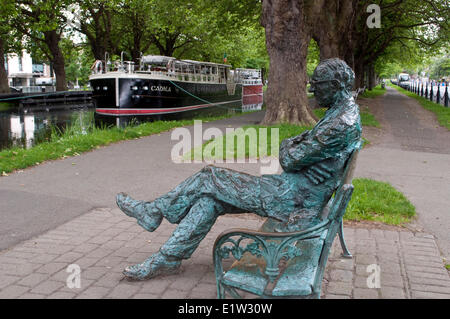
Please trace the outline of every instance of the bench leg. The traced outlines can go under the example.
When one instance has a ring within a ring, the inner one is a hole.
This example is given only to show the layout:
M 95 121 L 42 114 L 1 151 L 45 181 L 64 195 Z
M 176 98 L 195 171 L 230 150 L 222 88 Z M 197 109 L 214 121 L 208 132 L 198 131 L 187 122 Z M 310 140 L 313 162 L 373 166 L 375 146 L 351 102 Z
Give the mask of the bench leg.
M 217 288 L 217 299 L 225 299 L 225 290 L 221 283 L 218 281 L 216 282 Z
M 340 226 L 338 232 L 340 243 L 343 251 L 342 256 L 342 257 L 347 258 L 351 258 L 353 257 L 351 253 L 349 251 L 346 245 L 343 232 L 343 222 L 341 219 Z

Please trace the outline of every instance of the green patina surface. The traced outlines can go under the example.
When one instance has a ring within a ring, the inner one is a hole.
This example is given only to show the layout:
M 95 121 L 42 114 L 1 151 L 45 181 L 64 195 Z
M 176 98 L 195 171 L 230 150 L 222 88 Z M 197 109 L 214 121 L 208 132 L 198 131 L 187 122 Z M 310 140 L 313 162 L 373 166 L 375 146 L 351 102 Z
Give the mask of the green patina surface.
M 135 218 L 142 227 L 149 231 L 155 230 L 164 218 L 178 226 L 168 240 L 156 253 L 143 262 L 126 268 L 124 274 L 128 277 L 141 280 L 151 278 L 164 273 L 172 273 L 181 265 L 181 260 L 189 258 L 209 231 L 219 216 L 228 213 L 252 212 L 263 217 L 269 217 L 281 222 L 281 230 L 295 230 L 308 225 L 320 224 L 322 212 L 336 190 L 342 183 L 351 154 L 360 149 L 362 144 L 361 136 L 362 128 L 359 110 L 351 95 L 354 79 L 354 72 L 340 59 L 329 59 L 321 62 L 315 71 L 311 83 L 311 88 L 319 105 L 329 107 L 324 115 L 314 127 L 282 141 L 279 152 L 279 161 L 283 170 L 282 174 L 255 176 L 215 166 L 207 166 L 177 186 L 173 190 L 150 202 L 135 200 L 124 194 L 118 194 L 117 201 L 119 207 L 128 215 Z M 326 232 L 321 233 L 319 237 L 329 244 L 334 238 L 345 211 L 345 207 L 352 194 L 347 185 L 346 191 L 336 193 L 331 210 L 325 223 L 331 225 Z M 289 294 L 288 284 L 281 284 L 279 296 Z M 322 265 L 312 264 L 307 266 L 323 268 L 326 262 L 326 255 Z M 299 258 L 292 249 L 287 255 Z M 295 276 L 304 276 L 298 268 Z M 269 270 L 269 277 L 277 272 Z M 324 251 L 318 247 L 317 252 Z M 309 253 L 316 255 L 312 249 Z M 295 263 L 295 268 L 301 263 Z

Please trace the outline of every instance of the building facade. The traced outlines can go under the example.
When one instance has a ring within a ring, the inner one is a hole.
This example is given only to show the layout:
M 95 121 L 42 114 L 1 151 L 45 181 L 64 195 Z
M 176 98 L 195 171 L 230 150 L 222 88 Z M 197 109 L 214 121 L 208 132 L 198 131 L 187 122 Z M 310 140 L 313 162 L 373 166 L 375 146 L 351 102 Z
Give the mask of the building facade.
M 54 85 L 54 75 L 51 69 L 50 65 L 33 61 L 31 55 L 23 49 L 21 55 L 15 54 L 9 54 L 5 56 L 5 67 L 7 71 L 9 83 L 9 86 L 19 89 L 30 87 L 46 85 Z

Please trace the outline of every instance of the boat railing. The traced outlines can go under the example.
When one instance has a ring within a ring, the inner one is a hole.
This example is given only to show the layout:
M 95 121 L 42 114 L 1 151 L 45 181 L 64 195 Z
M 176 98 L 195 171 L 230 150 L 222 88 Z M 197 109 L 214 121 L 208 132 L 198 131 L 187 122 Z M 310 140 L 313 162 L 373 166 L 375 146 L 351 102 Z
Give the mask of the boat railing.
M 133 72 L 139 74 L 144 74 L 155 75 L 159 77 L 166 77 L 175 79 L 179 81 L 186 81 L 204 83 L 226 83 L 226 80 L 221 78 L 217 75 L 211 75 L 192 73 L 188 73 L 169 70 L 160 71 L 144 70 L 137 70 Z
M 260 85 L 262 84 L 262 80 L 260 79 L 242 79 L 241 82 L 242 84 L 247 85 Z
M 142 55 L 139 64 L 136 64 L 132 61 L 124 61 L 124 56 L 125 52 L 121 52 L 120 61 L 110 61 L 108 54 L 105 54 L 105 60 L 96 60 L 92 68 L 93 74 L 100 74 L 114 72 L 129 74 L 143 74 L 154 75 L 163 78 L 167 78 L 182 81 L 186 81 L 202 83 L 214 83 L 225 84 L 230 82 L 231 76 L 230 75 L 226 78 L 224 67 L 216 66 L 211 63 L 207 63 L 203 64 L 195 61 L 183 61 L 179 64 L 173 64 L 169 63 L 165 66 L 156 65 L 149 63 L 142 62 Z M 237 73 L 233 83 L 239 83 L 239 76 Z

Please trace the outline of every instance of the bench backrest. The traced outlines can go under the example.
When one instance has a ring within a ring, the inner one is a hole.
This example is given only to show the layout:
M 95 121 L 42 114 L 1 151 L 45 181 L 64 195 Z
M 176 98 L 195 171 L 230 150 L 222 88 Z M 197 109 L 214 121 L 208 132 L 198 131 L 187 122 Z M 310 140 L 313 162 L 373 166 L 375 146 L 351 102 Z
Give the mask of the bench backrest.
M 342 219 L 352 195 L 353 191 L 353 185 L 349 184 L 345 184 L 340 187 L 336 193 L 332 203 L 328 217 L 330 221 L 330 225 L 328 229 L 322 250 L 319 261 L 319 263 L 314 282 L 313 286 L 315 290 L 320 292 L 322 283 L 323 275 L 328 258 L 329 253 L 332 245 L 335 238 Z
M 339 190 L 346 184 L 352 184 L 352 180 L 354 171 L 356 166 L 356 160 L 359 153 L 359 149 L 355 149 L 350 155 L 346 162 L 344 166 L 344 170 L 343 175 L 335 191 L 335 196 L 330 199 L 326 206 L 323 210 L 321 216 L 323 220 L 328 217 L 329 217 L 330 213 L 330 209 Z
M 351 184 L 352 182 L 354 171 L 356 167 L 356 161 L 359 153 L 359 149 L 355 149 L 351 154 L 347 160 L 344 170 L 342 179 L 336 191 L 344 185 L 347 184 Z

